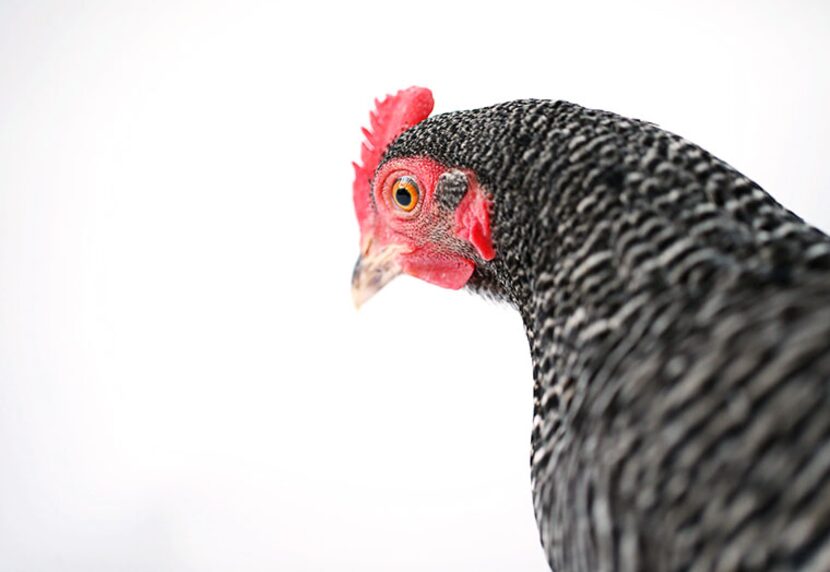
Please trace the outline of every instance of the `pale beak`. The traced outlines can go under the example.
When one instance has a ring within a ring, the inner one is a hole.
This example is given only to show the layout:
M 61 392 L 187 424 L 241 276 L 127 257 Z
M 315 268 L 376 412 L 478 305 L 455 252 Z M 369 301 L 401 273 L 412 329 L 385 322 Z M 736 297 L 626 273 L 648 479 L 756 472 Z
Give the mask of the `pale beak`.
M 399 245 L 393 244 L 382 246 L 374 245 L 370 236 L 363 242 L 362 253 L 358 259 L 353 272 L 352 281 L 352 295 L 355 306 L 359 308 L 394 278 L 402 273 L 399 256 L 405 249 Z

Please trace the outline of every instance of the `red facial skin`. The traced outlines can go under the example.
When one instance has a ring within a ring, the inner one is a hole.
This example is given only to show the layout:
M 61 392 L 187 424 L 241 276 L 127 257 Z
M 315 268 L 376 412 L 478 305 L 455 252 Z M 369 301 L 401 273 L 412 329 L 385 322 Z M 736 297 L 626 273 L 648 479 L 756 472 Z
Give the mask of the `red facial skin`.
M 433 109 L 434 103 L 430 90 L 418 87 L 411 87 L 381 101 L 375 100 L 375 110 L 370 113 L 370 129 L 363 128 L 364 141 L 361 146 L 361 164 L 353 163 L 355 174 L 353 186 L 353 198 L 355 210 L 362 233 L 372 217 L 371 184 L 374 174 L 387 148 L 402 132 L 427 118 Z
M 404 272 L 434 284 L 451 289 L 459 289 L 467 283 L 475 268 L 475 262 L 471 257 L 471 249 L 483 260 L 491 260 L 495 255 L 490 238 L 489 217 L 490 202 L 470 171 L 463 171 L 468 178 L 468 191 L 454 212 L 449 212 L 435 200 L 435 189 L 440 176 L 450 169 L 429 157 L 398 158 L 388 162 L 378 171 L 373 189 L 375 207 L 371 235 L 380 246 L 392 244 L 404 247 L 398 259 Z M 392 195 L 394 183 L 403 176 L 411 177 L 418 185 L 420 196 L 415 208 L 408 212 L 396 205 Z M 461 247 L 457 239 L 467 242 L 473 249 Z
M 353 293 L 358 306 L 401 271 L 442 287 L 457 289 L 465 286 L 475 270 L 476 260 L 487 261 L 495 258 L 490 229 L 490 200 L 470 170 L 462 170 L 468 181 L 467 192 L 453 212 L 446 209 L 435 197 L 435 189 L 440 176 L 451 169 L 428 157 L 411 157 L 391 160 L 378 169 L 379 162 L 389 145 L 403 132 L 427 118 L 433 107 L 432 93 L 426 88 L 411 87 L 376 103 L 376 110 L 370 114 L 371 129 L 363 129 L 365 140 L 361 149 L 362 165 L 355 164 L 355 179 L 353 187 L 355 210 L 361 230 L 361 256 L 353 277 Z M 417 184 L 419 193 L 417 205 L 409 212 L 396 204 L 392 195 L 395 182 L 402 176 L 412 177 Z

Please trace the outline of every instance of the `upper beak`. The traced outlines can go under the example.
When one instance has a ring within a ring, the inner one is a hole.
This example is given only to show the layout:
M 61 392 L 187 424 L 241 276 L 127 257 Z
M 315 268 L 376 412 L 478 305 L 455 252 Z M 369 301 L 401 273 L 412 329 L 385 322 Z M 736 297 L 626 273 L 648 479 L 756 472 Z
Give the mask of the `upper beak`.
M 399 254 L 404 250 L 401 246 L 394 244 L 382 246 L 374 244 L 371 237 L 367 237 L 363 242 L 362 251 L 355 266 L 352 277 L 352 295 L 355 306 L 359 308 L 388 283 L 402 272 L 399 260 Z

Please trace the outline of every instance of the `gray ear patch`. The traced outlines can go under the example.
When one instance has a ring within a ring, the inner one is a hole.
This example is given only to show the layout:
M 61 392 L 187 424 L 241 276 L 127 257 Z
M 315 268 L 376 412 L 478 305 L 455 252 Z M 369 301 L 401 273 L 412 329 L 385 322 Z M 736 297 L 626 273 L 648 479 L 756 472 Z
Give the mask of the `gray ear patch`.
M 438 180 L 435 193 L 438 201 L 442 206 L 450 210 L 455 210 L 458 205 L 468 190 L 468 180 L 466 175 L 462 172 L 458 170 L 452 170 L 441 175 Z

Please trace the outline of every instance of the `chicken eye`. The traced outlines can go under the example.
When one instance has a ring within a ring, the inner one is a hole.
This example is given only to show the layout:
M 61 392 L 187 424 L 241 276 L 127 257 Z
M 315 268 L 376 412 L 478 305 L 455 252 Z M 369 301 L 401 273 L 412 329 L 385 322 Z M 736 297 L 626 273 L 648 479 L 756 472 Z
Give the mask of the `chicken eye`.
M 409 177 L 401 177 L 394 182 L 392 189 L 392 197 L 396 206 L 406 212 L 412 211 L 418 203 L 419 199 L 419 190 L 417 184 L 413 178 Z

